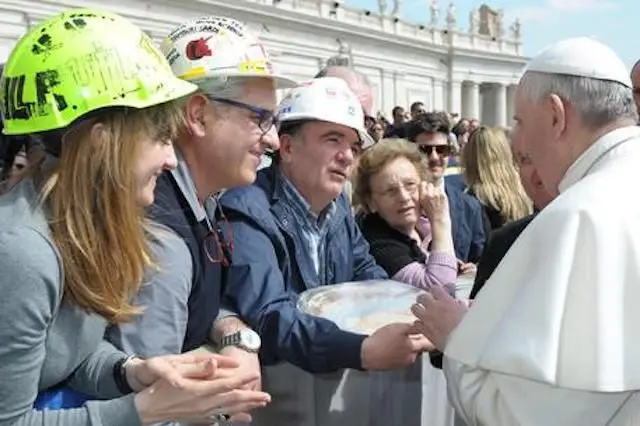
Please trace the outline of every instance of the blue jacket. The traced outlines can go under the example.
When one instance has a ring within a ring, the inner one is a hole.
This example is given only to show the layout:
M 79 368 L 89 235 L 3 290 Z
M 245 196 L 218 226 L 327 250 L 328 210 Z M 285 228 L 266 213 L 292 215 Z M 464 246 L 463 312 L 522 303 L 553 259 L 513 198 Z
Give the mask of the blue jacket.
M 449 200 L 453 239 L 455 252 L 457 258 L 465 262 L 469 262 L 478 263 L 483 250 L 485 241 L 485 237 L 482 206 L 476 198 L 464 193 L 464 189 L 463 182 L 458 175 L 445 176 L 445 190 Z
M 365 337 L 340 330 L 333 322 L 304 313 L 297 309 L 298 295 L 308 288 L 350 281 L 387 278 L 386 274 L 375 262 L 369 253 L 369 247 L 355 223 L 348 200 L 344 194 L 338 196 L 336 212 L 331 216 L 327 235 L 325 263 L 327 267 L 326 282 L 320 282 L 315 270 L 303 252 L 302 239 L 291 208 L 279 196 L 282 182 L 278 177 L 278 166 L 274 165 L 260 171 L 255 184 L 226 192 L 221 199 L 222 206 L 231 223 L 235 245 L 232 257 L 232 265 L 228 271 L 224 297 L 225 306 L 235 310 L 262 338 L 261 360 L 266 365 L 286 361 L 312 373 L 330 372 L 345 368 L 361 368 L 361 345 Z

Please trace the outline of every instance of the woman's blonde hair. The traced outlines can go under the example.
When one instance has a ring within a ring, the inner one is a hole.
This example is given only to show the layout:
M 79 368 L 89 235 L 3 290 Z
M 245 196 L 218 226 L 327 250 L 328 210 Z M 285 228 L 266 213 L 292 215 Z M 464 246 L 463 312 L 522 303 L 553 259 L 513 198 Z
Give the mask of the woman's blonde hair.
M 461 156 L 464 179 L 475 195 L 483 204 L 493 207 L 505 218 L 507 222 L 519 219 L 532 213 L 532 204 L 521 183 L 518 171 L 514 163 L 512 154 L 508 140 L 503 130 L 481 126 L 472 132 Z
M 65 298 L 82 309 L 101 315 L 112 324 L 130 320 L 141 309 L 131 304 L 131 299 L 139 289 L 146 269 L 152 265 L 144 209 L 138 202 L 139 183 L 136 177 L 136 169 L 140 159 L 142 144 L 149 141 L 153 143 L 171 143 L 183 121 L 183 109 L 179 103 L 172 102 L 144 109 L 114 109 L 101 111 L 98 115 L 71 126 L 64 135 L 58 165 L 43 185 L 41 199 L 50 215 L 50 229 L 62 261 L 64 278 L 63 293 Z
M 405 158 L 411 162 L 416 168 L 419 177 L 426 176 L 426 164 L 424 158 L 415 144 L 402 139 L 383 139 L 363 152 L 358 160 L 358 165 L 353 177 L 354 187 L 353 202 L 353 206 L 368 212 L 367 204 L 372 196 L 371 179 L 377 174 L 388 164 L 398 158 Z

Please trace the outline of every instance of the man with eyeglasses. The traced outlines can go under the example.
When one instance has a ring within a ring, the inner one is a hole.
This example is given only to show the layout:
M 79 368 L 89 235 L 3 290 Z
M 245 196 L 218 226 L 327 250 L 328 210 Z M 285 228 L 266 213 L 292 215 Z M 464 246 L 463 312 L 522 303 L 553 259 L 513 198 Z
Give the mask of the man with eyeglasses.
M 445 177 L 445 171 L 447 167 L 452 148 L 449 142 L 450 123 L 446 113 L 436 112 L 418 114 L 407 126 L 407 136 L 410 141 L 416 143 L 428 162 L 428 179 L 438 188 L 445 192 L 449 200 L 452 225 L 452 233 L 456 255 L 459 261 L 460 273 L 475 273 L 475 265 L 478 261 L 482 252 L 485 241 L 481 204 L 474 198 L 454 188 L 449 188 L 451 177 Z
M 234 246 L 233 236 L 228 231 L 228 223 L 218 207 L 217 197 L 223 189 L 247 185 L 254 181 L 261 156 L 268 149 L 277 149 L 279 144 L 275 127 L 276 89 L 291 87 L 296 83 L 275 74 L 269 58 L 260 42 L 239 22 L 225 17 L 206 17 L 181 25 L 166 38 L 161 47 L 177 76 L 197 84 L 200 90 L 184 101 L 184 126 L 175 143 L 178 165 L 175 170 L 165 172 L 158 177 L 155 202 L 150 211 L 150 218 L 161 227 L 154 250 L 154 261 L 157 266 L 149 270 L 149 281 L 135 298 L 145 312 L 131 323 L 112 328 L 108 337 L 124 350 L 145 356 L 191 351 L 212 340 L 224 354 L 236 358 L 240 364 L 238 375 L 260 374 L 257 353 L 260 347 L 260 337 L 227 311 L 219 313 L 224 267 L 228 266 Z M 220 407 L 220 413 L 224 415 L 225 407 Z M 259 380 L 251 386 L 260 387 Z

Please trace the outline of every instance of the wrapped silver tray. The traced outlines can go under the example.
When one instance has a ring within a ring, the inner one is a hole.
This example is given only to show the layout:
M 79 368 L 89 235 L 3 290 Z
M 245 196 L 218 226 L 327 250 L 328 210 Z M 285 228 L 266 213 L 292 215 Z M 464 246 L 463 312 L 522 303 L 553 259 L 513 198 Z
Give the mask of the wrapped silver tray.
M 304 312 L 331 320 L 343 330 L 368 335 L 380 328 L 391 323 L 413 323 L 415 318 L 410 309 L 419 294 L 424 291 L 408 285 L 390 280 L 371 280 L 373 281 L 352 282 L 320 287 L 308 290 L 301 294 L 298 303 L 298 308 Z
M 456 283 L 456 298 L 463 300 L 468 299 L 470 293 L 472 289 L 475 279 L 475 274 L 469 274 L 467 275 L 462 275 L 458 276 Z
M 369 335 L 380 328 L 391 323 L 413 323 L 415 318 L 410 309 L 417 297 L 423 290 L 392 280 L 370 280 L 372 281 L 351 282 L 315 288 L 303 292 L 299 298 L 298 307 L 301 311 L 334 321 L 342 330 Z M 458 276 L 455 287 L 457 298 L 467 299 L 474 280 L 474 275 Z

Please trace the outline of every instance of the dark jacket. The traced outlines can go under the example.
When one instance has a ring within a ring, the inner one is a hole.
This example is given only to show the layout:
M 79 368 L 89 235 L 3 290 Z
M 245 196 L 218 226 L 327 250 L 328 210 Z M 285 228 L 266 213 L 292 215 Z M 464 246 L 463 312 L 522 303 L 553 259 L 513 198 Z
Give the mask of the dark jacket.
M 165 172 L 158 179 L 156 187 L 154 204 L 147 210 L 151 219 L 171 229 L 183 239 L 189 249 L 192 259 L 193 276 L 191 290 L 188 301 L 189 314 L 186 332 L 182 351 L 186 352 L 197 348 L 207 341 L 211 325 L 217 316 L 220 306 L 222 275 L 222 268 L 220 264 L 210 262 L 207 253 L 214 254 L 220 249 L 213 238 L 207 238 L 210 232 L 206 221 L 198 222 L 186 199 L 171 173 Z
M 459 183 L 459 179 L 453 176 L 445 176 L 445 191 L 449 200 L 452 229 L 452 234 L 455 252 L 457 258 L 462 261 L 475 263 L 479 261 L 485 242 L 485 238 L 483 212 L 481 204 L 476 198 L 469 195 L 460 190 Z
M 262 336 L 261 360 L 267 366 L 284 360 L 312 373 L 330 372 L 345 368 L 361 368 L 361 346 L 365 336 L 342 331 L 331 321 L 304 313 L 297 308 L 298 295 L 309 288 L 351 281 L 387 278 L 387 274 L 375 262 L 369 252 L 369 246 L 356 225 L 349 202 L 343 193 L 336 199 L 337 207 L 330 220 L 326 243 L 326 275 L 323 283 L 309 261 L 302 243 L 303 239 L 292 210 L 282 197 L 282 182 L 277 164 L 260 171 L 255 184 L 226 192 L 221 199 L 222 206 L 231 222 L 235 244 L 233 259 L 225 289 L 225 305 L 236 311 L 246 323 Z
M 470 294 L 470 299 L 475 298 L 478 293 L 493 273 L 510 248 L 522 232 L 534 218 L 534 214 L 508 224 L 490 234 L 490 237 L 486 245 L 477 268 L 477 272 L 472 290 Z

